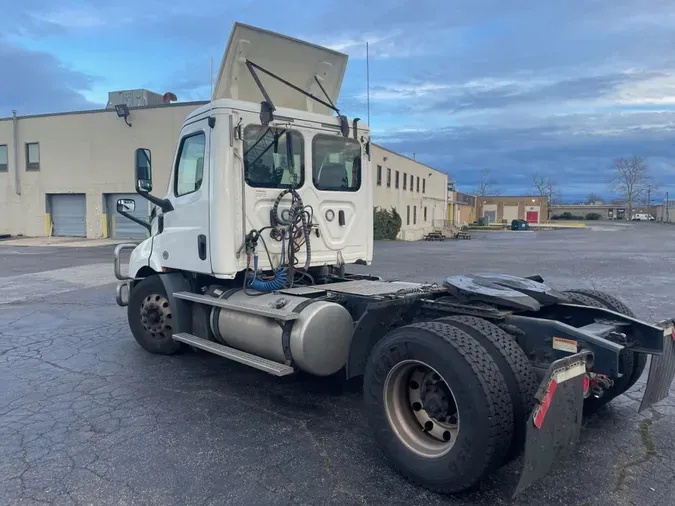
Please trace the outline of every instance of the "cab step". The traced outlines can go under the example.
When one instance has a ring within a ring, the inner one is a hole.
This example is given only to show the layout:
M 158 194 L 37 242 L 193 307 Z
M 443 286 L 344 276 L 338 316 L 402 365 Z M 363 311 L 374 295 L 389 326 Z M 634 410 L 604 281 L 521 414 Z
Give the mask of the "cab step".
M 172 295 L 176 298 L 204 304 L 239 312 L 262 316 L 281 321 L 290 321 L 299 318 L 299 313 L 295 313 L 270 307 L 260 306 L 239 302 L 230 301 L 206 295 L 197 294 L 189 292 L 177 292 Z
M 193 335 L 188 333 L 177 333 L 172 335 L 173 339 L 203 350 L 260 370 L 279 377 L 290 375 L 295 372 L 294 368 L 239 350 L 210 341 Z

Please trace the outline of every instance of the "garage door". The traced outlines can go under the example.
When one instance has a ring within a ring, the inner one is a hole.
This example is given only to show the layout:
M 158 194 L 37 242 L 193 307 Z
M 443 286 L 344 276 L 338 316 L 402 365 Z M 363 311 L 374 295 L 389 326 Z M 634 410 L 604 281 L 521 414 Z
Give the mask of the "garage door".
M 52 235 L 56 236 L 79 237 L 86 237 L 86 198 L 84 194 L 51 194 L 49 198 L 51 215 L 53 227 L 52 231 Z
M 506 220 L 508 224 L 510 224 L 512 220 L 518 219 L 518 207 L 517 205 L 513 206 L 506 206 L 505 204 L 503 211 L 503 219 L 505 219 Z
M 106 208 L 108 213 L 109 235 L 111 238 L 122 239 L 143 239 L 147 237 L 147 230 L 143 227 L 123 216 L 117 212 L 116 204 L 118 199 L 132 199 L 136 202 L 135 210 L 130 214 L 135 217 L 144 221 L 148 221 L 148 202 L 135 193 L 129 194 L 108 194 L 106 197 Z

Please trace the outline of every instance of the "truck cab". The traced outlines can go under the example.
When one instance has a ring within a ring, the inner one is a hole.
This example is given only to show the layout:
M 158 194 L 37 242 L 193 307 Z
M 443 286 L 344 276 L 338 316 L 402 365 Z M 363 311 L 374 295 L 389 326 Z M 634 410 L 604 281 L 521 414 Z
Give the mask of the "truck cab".
M 133 278 L 146 273 L 178 269 L 221 279 L 232 279 L 251 265 L 245 245 L 251 231 L 259 232 L 262 251 L 257 260 L 259 270 L 273 270 L 292 245 L 296 264 L 308 268 L 371 262 L 373 244 L 372 221 L 372 185 L 369 155 L 370 135 L 367 125 L 356 119 L 349 124 L 335 107 L 347 62 L 346 55 L 287 37 L 237 23 L 227 46 L 210 103 L 192 112 L 183 123 L 178 140 L 169 185 L 163 198 L 152 196 L 152 156 L 148 149 L 138 149 L 136 156 L 137 192 L 155 203 L 150 237 L 132 253 L 128 274 Z M 304 206 L 299 216 L 306 221 L 312 244 L 303 237 L 280 237 L 270 220 L 285 224 L 289 220 L 294 195 Z

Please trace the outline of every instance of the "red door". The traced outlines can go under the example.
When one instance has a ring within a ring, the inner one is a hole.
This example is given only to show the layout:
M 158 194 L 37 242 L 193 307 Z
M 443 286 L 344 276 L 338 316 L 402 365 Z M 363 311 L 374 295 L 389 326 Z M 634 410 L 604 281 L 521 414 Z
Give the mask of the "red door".
M 526 221 L 529 223 L 538 223 L 538 211 L 527 211 L 526 214 Z

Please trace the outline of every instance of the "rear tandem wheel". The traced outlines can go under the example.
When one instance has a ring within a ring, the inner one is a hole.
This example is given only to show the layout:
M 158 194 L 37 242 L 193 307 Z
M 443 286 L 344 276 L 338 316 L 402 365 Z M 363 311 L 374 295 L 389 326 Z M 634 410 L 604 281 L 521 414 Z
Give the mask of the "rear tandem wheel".
M 505 379 L 506 386 L 510 394 L 513 407 L 514 429 L 514 437 L 509 451 L 505 459 L 504 464 L 512 460 L 520 454 L 524 448 L 526 436 L 526 424 L 534 406 L 539 382 L 526 354 L 512 337 L 496 325 L 482 318 L 471 316 L 450 316 L 441 318 L 435 321 L 447 323 L 462 330 L 471 336 L 486 349 L 494 360 Z
M 616 379 L 613 386 L 605 392 L 601 398 L 590 397 L 584 401 L 584 414 L 592 414 L 615 398 L 629 390 L 638 380 L 644 371 L 647 360 L 646 354 L 625 350 L 621 356 L 626 374 L 620 378 Z M 575 303 L 595 307 L 605 308 L 632 317 L 636 316 L 629 307 L 616 297 L 601 291 L 589 289 L 572 289 L 564 292 Z
M 443 493 L 459 492 L 473 486 L 489 472 L 502 463 L 513 438 L 513 410 L 510 396 L 500 369 L 485 348 L 469 335 L 456 327 L 440 322 L 424 322 L 398 328 L 385 335 L 374 347 L 369 357 L 364 377 L 364 398 L 368 419 L 377 441 L 388 460 L 406 478 L 430 490 Z

